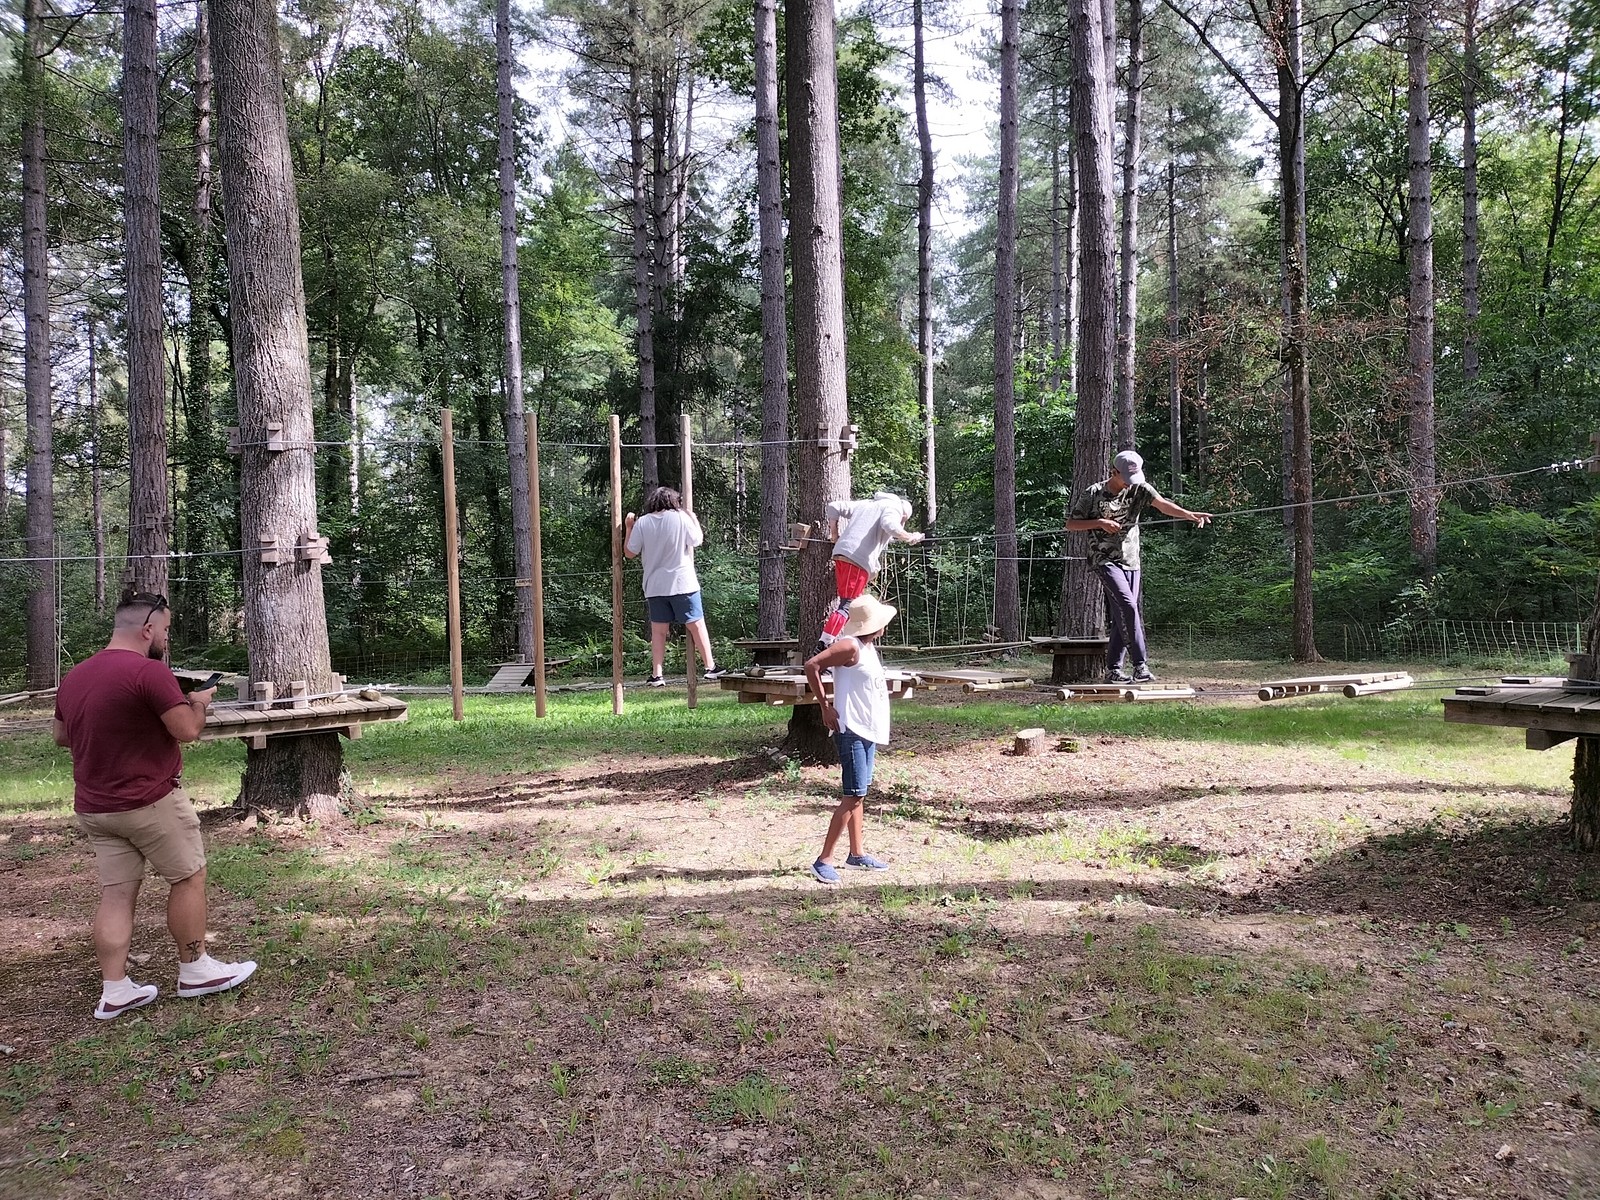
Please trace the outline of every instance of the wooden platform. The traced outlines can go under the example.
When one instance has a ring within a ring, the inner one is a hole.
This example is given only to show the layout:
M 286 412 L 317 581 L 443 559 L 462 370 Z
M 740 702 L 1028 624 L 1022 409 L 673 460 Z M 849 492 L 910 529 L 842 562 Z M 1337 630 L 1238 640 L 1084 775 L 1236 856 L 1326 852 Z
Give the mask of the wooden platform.
M 1503 681 L 1501 686 L 1459 688 L 1453 695 L 1443 699 L 1445 720 L 1449 722 L 1513 727 L 1525 729 L 1525 745 L 1532 750 L 1545 750 L 1579 736 L 1600 736 L 1600 688 L 1593 685 L 1567 685 L 1562 680 L 1557 686 L 1545 687 Z
M 1144 684 L 1091 684 L 1049 689 L 1061 700 L 1071 702 L 1146 702 L 1160 700 L 1184 700 L 1196 698 L 1196 691 L 1192 686 L 1181 683 L 1152 682 Z
M 207 715 L 206 722 L 198 740 L 205 741 L 240 738 L 256 749 L 264 748 L 268 736 L 336 731 L 353 740 L 360 737 L 362 724 L 377 721 L 403 721 L 407 719 L 407 706 L 403 700 L 369 691 L 365 694 L 347 693 L 341 697 L 312 702 L 304 707 L 289 707 L 290 701 L 278 701 L 279 706 L 263 709 L 246 706 L 213 708 Z
M 1349 698 L 1389 691 L 1402 690 L 1413 686 L 1414 680 L 1407 672 L 1370 672 L 1360 674 L 1301 677 L 1269 681 L 1261 684 L 1257 693 L 1259 700 L 1266 701 L 1316 694 L 1340 693 Z
M 746 673 L 728 673 L 718 681 L 722 690 L 738 692 L 739 703 L 756 703 L 778 706 L 816 703 L 803 672 L 795 668 L 767 668 L 758 675 Z M 894 669 L 885 669 L 885 679 L 891 700 L 911 697 L 919 680 L 915 673 Z M 828 698 L 832 697 L 832 679 L 824 678 L 824 687 Z
M 530 688 L 534 687 L 534 667 L 532 663 L 520 661 L 498 664 L 495 674 L 482 690 L 490 692 L 515 692 L 525 687 Z M 545 666 L 546 672 L 573 661 L 571 657 L 555 660 L 546 659 Z
M 1030 689 L 1033 685 L 1032 677 L 1026 671 L 977 668 L 917 668 L 914 673 L 919 683 L 931 690 L 944 686 L 960 686 L 968 693 L 990 691 Z

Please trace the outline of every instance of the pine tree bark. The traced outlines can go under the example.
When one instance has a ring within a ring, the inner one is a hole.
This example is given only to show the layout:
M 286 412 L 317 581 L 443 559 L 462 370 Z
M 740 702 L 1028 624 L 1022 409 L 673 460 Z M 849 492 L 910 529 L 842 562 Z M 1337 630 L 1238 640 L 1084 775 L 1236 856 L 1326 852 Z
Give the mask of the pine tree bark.
M 925 532 L 933 534 L 938 518 L 934 386 L 932 205 L 934 189 L 934 157 L 927 103 L 927 77 L 925 55 L 925 0 L 913 0 L 913 83 L 915 116 L 919 149 L 918 204 L 918 293 L 917 326 L 919 365 L 919 402 L 923 417 L 923 440 L 925 516 Z
M 1015 642 L 1021 639 L 1020 595 L 1017 550 L 1015 430 L 1015 365 L 1017 286 L 1016 255 L 1019 157 L 1018 78 L 1020 48 L 1020 0 L 1001 0 L 999 184 L 996 229 L 994 347 L 994 431 L 993 476 L 995 538 L 994 621 L 1001 642 Z
M 832 0 L 792 0 L 786 10 L 785 31 L 791 242 L 794 300 L 797 429 L 809 439 L 821 428 L 835 440 L 846 421 L 846 372 L 844 332 L 838 101 Z M 798 454 L 798 519 L 812 526 L 823 521 L 826 504 L 850 495 L 850 465 L 836 447 L 803 446 Z M 834 596 L 831 560 L 825 545 L 811 543 L 800 553 L 798 634 L 802 647 L 812 646 L 819 636 L 827 603 Z M 838 757 L 815 704 L 794 707 L 784 748 L 792 756 L 807 763 L 833 763 Z
M 1061 387 L 1061 365 L 1065 344 L 1065 294 L 1063 283 L 1064 232 L 1062 219 L 1063 189 L 1062 170 L 1063 166 L 1062 145 L 1065 139 L 1062 123 L 1059 82 L 1053 79 L 1051 85 L 1051 158 L 1050 203 L 1051 259 L 1049 328 L 1051 355 L 1050 390 L 1058 394 Z
M 654 325 L 655 305 L 655 273 L 651 259 L 653 245 L 650 188 L 647 172 L 643 80 L 642 69 L 636 57 L 630 68 L 628 113 L 630 137 L 630 181 L 633 230 L 634 306 L 639 403 L 644 495 L 659 485 L 659 472 L 656 448 L 656 371 Z
M 787 559 L 780 547 L 787 539 L 790 458 L 789 431 L 788 344 L 786 312 L 782 182 L 780 156 L 778 67 L 775 0 L 755 0 L 754 56 L 762 334 L 761 521 L 757 636 L 766 640 L 784 637 L 787 624 Z
M 1470 390 L 1479 378 L 1479 331 L 1481 256 L 1479 238 L 1479 207 L 1477 122 L 1479 69 L 1477 38 L 1478 0 L 1464 0 L 1464 39 L 1462 97 L 1462 230 L 1463 378 Z
M 1408 363 L 1408 447 L 1412 490 L 1410 494 L 1410 549 L 1423 576 L 1432 576 L 1436 564 L 1438 502 L 1435 442 L 1434 352 L 1435 318 L 1430 106 L 1429 101 L 1429 46 L 1431 7 L 1429 0 L 1409 0 L 1407 26 L 1408 124 L 1408 204 L 1407 249 L 1409 276 L 1407 323 Z
M 1310 424 L 1308 255 L 1305 210 L 1305 91 L 1300 0 L 1286 0 L 1273 14 L 1279 25 L 1278 43 L 1285 52 L 1277 56 L 1278 94 L 1278 130 L 1282 196 L 1282 238 L 1287 300 L 1284 346 L 1291 430 L 1290 479 L 1294 556 L 1292 594 L 1293 622 L 1292 655 L 1299 662 L 1321 661 L 1315 645 L 1313 594 L 1314 542 Z
M 513 111 L 512 58 L 509 0 L 496 0 L 498 163 L 500 215 L 505 400 L 504 423 L 509 463 L 514 570 L 518 581 L 532 580 L 530 496 L 528 478 L 521 336 L 520 286 L 516 200 L 517 152 Z M 517 590 L 517 652 L 524 662 L 534 661 L 534 627 L 531 586 L 518 585 Z
M 160 226 L 159 63 L 157 56 L 157 0 L 125 0 L 122 93 L 124 136 L 123 204 L 124 208 L 127 345 L 127 408 L 130 450 L 128 541 L 128 571 L 135 590 L 165 595 L 169 573 L 170 521 L 167 469 L 166 391 Z
M 46 179 L 45 99 L 42 79 L 44 46 L 43 0 L 25 0 L 20 88 L 26 107 L 22 130 L 24 367 L 26 413 L 25 542 L 29 581 L 26 599 L 26 679 L 29 690 L 53 688 L 60 679 L 56 639 L 55 529 L 53 474 L 53 414 Z
M 87 383 L 90 423 L 91 518 L 94 561 L 94 593 L 96 614 L 103 614 L 106 607 L 106 585 L 105 536 L 101 450 L 102 431 L 98 379 L 98 355 L 96 322 L 91 312 L 87 324 Z
M 195 138 L 195 198 L 185 264 L 190 296 L 187 336 L 189 377 L 185 395 L 185 461 L 187 469 L 182 548 L 192 556 L 215 548 L 221 540 L 217 517 L 223 503 L 217 474 L 222 452 L 212 405 L 211 349 L 214 336 L 211 283 L 213 256 L 212 217 L 212 77 L 209 22 L 204 0 L 197 0 L 195 7 L 193 103 Z M 214 559 L 189 556 L 183 573 L 187 578 L 174 601 L 174 620 L 188 644 L 201 644 L 209 640 L 211 627 L 211 581 L 216 571 Z
M 1176 189 L 1176 152 L 1172 142 L 1175 129 L 1175 112 L 1170 104 L 1167 111 L 1168 157 L 1165 176 L 1167 219 L 1167 292 L 1168 376 L 1170 478 L 1170 493 L 1174 498 L 1182 495 L 1184 432 L 1181 393 L 1181 363 L 1179 349 L 1181 321 L 1178 251 Z
M 286 696 L 292 680 L 304 680 L 313 695 L 330 691 L 332 679 L 320 564 L 296 559 L 293 547 L 317 529 L 317 496 L 311 444 L 314 436 L 298 208 L 286 120 L 276 5 L 270 0 L 210 0 L 221 180 L 225 209 L 236 393 L 241 432 L 241 504 L 244 545 L 252 549 L 271 537 L 287 550 L 288 562 L 262 563 L 259 554 L 244 554 L 244 617 L 251 681 L 274 683 L 278 696 Z M 325 821 L 338 817 L 348 782 L 342 771 L 342 748 L 337 733 L 320 733 L 290 738 L 268 738 L 265 748 L 249 750 L 238 804 Z M 280 423 L 287 450 L 272 453 L 264 444 L 267 422 Z
M 1077 416 L 1074 433 L 1074 473 L 1070 503 L 1085 487 L 1104 478 L 1112 452 L 1112 403 L 1115 303 L 1112 130 L 1109 115 L 1110 68 L 1105 60 L 1099 0 L 1072 0 L 1070 37 L 1073 51 L 1072 112 L 1078 176 L 1077 219 L 1080 261 L 1078 277 L 1078 335 L 1076 365 Z M 1068 552 L 1058 632 L 1075 636 L 1098 636 L 1104 631 L 1104 602 L 1101 587 L 1084 562 L 1087 546 L 1086 534 L 1068 534 Z
M 1117 368 L 1116 383 L 1117 442 L 1120 447 L 1133 448 L 1136 444 L 1135 415 L 1135 377 L 1138 263 L 1139 174 L 1141 165 L 1142 95 L 1144 84 L 1143 46 L 1144 16 L 1142 0 L 1128 0 L 1128 30 L 1129 52 L 1124 120 L 1119 298 L 1116 343 Z

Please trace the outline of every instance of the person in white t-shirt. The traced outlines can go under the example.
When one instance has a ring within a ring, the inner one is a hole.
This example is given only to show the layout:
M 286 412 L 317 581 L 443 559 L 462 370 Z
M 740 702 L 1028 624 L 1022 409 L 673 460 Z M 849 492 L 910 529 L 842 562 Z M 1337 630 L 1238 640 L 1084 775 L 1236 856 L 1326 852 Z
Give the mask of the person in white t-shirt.
M 850 868 L 878 871 L 887 869 L 887 863 L 867 853 L 864 847 L 864 800 L 871 783 L 877 746 L 888 742 L 890 734 L 890 704 L 883 666 L 875 642 L 896 615 L 897 609 L 865 594 L 854 601 L 847 623 L 834 642 L 805 662 L 805 672 L 812 694 L 819 697 L 823 722 L 834 734 L 842 771 L 841 799 L 831 816 L 821 853 L 810 869 L 814 879 L 831 886 L 842 881 L 832 862 L 841 834 L 848 834 L 849 852 L 844 864 Z M 821 672 L 831 669 L 834 693 L 831 703 L 826 697 Z
M 684 624 L 706 666 L 702 678 L 715 679 L 726 673 L 717 667 L 704 616 L 701 592 L 694 564 L 695 550 L 705 539 L 697 518 L 682 507 L 682 498 L 676 490 L 659 486 L 648 496 L 643 516 L 627 513 L 624 525 L 626 556 L 641 558 L 644 571 L 644 589 L 651 626 L 652 675 L 645 682 L 650 687 L 664 687 L 664 659 L 666 642 L 673 622 Z

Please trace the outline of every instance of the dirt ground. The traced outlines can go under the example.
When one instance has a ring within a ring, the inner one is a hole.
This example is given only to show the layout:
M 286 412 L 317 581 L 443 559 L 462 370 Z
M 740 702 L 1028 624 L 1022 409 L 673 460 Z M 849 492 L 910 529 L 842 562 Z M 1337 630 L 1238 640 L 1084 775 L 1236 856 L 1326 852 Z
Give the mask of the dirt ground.
M 86 1019 L 98 992 L 86 923 L 94 896 L 85 852 L 67 816 L 12 818 L 1 830 L 0 1197 L 272 1197 L 800 1196 L 1600 1197 L 1600 860 L 1566 849 L 1564 788 L 1474 784 L 1469 759 L 1404 769 L 1359 749 L 1089 736 L 1037 758 L 1012 758 L 1008 739 L 927 728 L 900 735 L 878 763 L 867 846 L 893 865 L 826 890 L 807 876 L 838 782 L 834 770 L 783 768 L 751 744 L 719 757 L 606 754 L 551 772 L 484 777 L 464 763 L 401 793 L 371 796 L 353 824 L 337 831 L 211 823 L 214 954 L 260 958 L 261 974 L 238 993 L 192 1003 L 168 998 L 106 1026 Z M 141 903 L 134 976 L 172 984 L 156 882 Z

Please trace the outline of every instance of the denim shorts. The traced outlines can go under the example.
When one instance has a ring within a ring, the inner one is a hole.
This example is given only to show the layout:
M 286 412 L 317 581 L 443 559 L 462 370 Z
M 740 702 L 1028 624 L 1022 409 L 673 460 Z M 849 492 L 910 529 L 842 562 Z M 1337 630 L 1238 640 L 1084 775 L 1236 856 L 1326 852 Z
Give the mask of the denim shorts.
M 846 730 L 838 730 L 834 736 L 841 763 L 842 778 L 841 793 L 848 796 L 866 796 L 871 783 L 877 747 L 875 743 Z
M 689 593 L 666 596 L 654 596 L 646 598 L 649 620 L 656 624 L 686 623 L 703 619 L 702 596 L 700 590 Z

